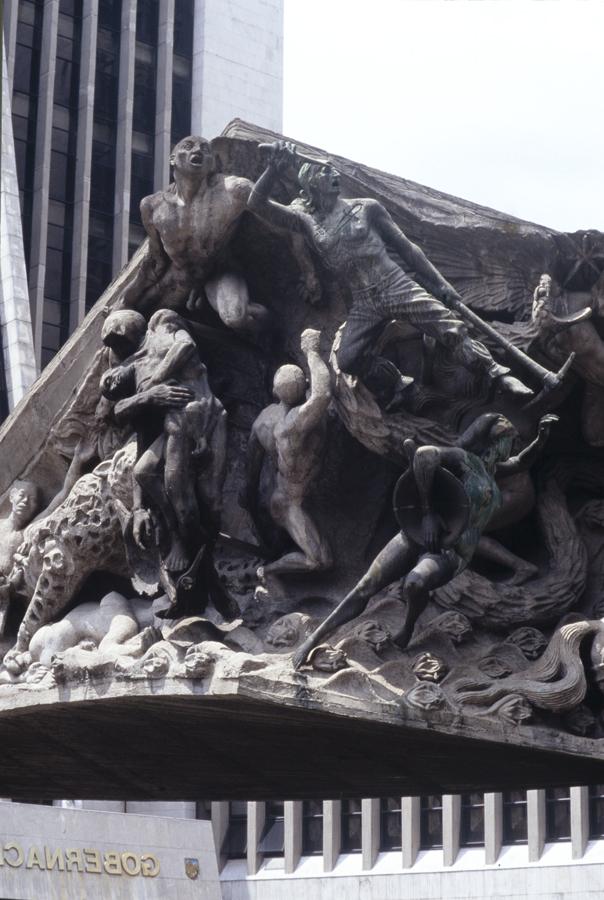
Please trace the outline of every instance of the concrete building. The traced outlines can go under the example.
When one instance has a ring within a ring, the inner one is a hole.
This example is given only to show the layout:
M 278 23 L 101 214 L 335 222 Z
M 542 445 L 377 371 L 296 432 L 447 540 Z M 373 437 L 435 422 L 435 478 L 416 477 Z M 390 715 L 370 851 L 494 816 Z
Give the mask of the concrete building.
M 8 236 L 3 241 L 3 293 L 2 326 L 6 383 L 2 389 L 5 407 L 11 408 L 33 378 L 30 324 L 37 372 L 49 361 L 144 238 L 139 213 L 140 198 L 168 184 L 171 146 L 191 131 L 212 138 L 236 115 L 280 131 L 282 118 L 282 0 L 9 0 L 4 5 L 4 37 L 6 69 L 3 75 L 3 122 L 13 128 L 3 127 L 2 195 L 11 215 L 2 218 L 10 232 L 10 261 Z M 29 284 L 30 322 L 24 304 L 24 270 Z M 21 202 L 22 236 L 14 203 L 17 193 Z

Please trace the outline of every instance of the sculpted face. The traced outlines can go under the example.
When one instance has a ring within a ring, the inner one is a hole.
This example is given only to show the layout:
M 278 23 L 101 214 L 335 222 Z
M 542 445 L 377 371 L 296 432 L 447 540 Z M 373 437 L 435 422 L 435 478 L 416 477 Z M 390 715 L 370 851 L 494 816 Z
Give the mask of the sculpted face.
M 306 380 L 303 371 L 297 366 L 289 364 L 280 367 L 275 374 L 273 385 L 273 393 L 277 399 L 289 406 L 294 406 L 299 404 L 304 400 L 306 392 Z
M 133 386 L 134 368 L 130 366 L 120 366 L 109 370 L 102 375 L 100 385 L 101 393 L 108 399 L 113 400 L 117 400 L 126 396 L 130 393 Z
M 340 195 L 340 176 L 337 170 L 329 164 L 322 164 L 307 163 L 301 167 L 298 178 L 303 189 L 312 199 L 315 205 L 323 209 L 332 209 Z
M 19 482 L 11 491 L 9 497 L 12 510 L 12 519 L 17 528 L 22 528 L 29 523 L 34 516 L 37 510 L 39 501 L 39 493 L 37 487 L 31 482 Z
M 211 172 L 214 166 L 214 161 L 209 142 L 202 137 L 190 136 L 183 139 L 174 147 L 170 160 L 176 172 L 189 177 L 203 178 Z

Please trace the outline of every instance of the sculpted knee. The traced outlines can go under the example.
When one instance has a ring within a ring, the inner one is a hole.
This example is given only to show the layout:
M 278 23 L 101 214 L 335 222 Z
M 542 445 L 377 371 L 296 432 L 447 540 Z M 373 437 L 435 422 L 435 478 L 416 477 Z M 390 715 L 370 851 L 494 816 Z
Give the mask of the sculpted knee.
M 420 574 L 412 572 L 405 578 L 404 589 L 404 594 L 407 600 L 411 601 L 422 596 L 425 592 L 425 581 Z
M 364 364 L 363 355 L 358 353 L 353 347 L 347 347 L 344 343 L 337 351 L 336 356 L 339 367 L 341 371 L 351 375 L 361 375 L 364 369 Z

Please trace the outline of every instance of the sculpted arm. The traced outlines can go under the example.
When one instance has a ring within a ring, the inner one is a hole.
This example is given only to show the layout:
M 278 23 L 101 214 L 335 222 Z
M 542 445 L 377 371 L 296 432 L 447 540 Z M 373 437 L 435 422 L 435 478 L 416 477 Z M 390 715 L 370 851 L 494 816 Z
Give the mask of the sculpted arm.
M 433 486 L 436 470 L 442 466 L 455 470 L 463 466 L 464 451 L 456 448 L 448 449 L 427 445 L 418 448 L 413 459 L 413 474 L 418 490 L 420 500 L 422 516 L 422 528 L 425 546 L 432 552 L 437 552 L 440 548 L 439 536 L 440 528 L 439 520 L 433 509 Z
M 151 385 L 158 385 L 163 383 L 174 377 L 187 363 L 196 352 L 197 348 L 194 340 L 191 336 L 185 329 L 180 329 L 174 336 L 174 341 L 165 357 L 156 370 L 150 381 Z
M 158 231 L 153 221 L 155 202 L 155 194 L 142 199 L 140 207 L 141 218 L 149 239 L 149 250 L 142 261 L 133 281 L 124 292 L 119 305 L 126 308 L 138 308 L 142 296 L 147 289 L 158 282 L 170 264 L 170 259 L 165 250 Z
M 408 239 L 395 223 L 385 208 L 375 200 L 369 207 L 371 219 L 385 243 L 398 253 L 410 269 L 415 272 L 416 280 L 425 288 L 438 297 L 445 299 L 449 297 L 461 298 L 452 286 L 428 259 L 419 246 Z
M 270 199 L 270 195 L 275 179 L 281 169 L 290 164 L 294 150 L 283 142 L 277 142 L 271 146 L 271 153 L 267 167 L 254 185 L 248 200 L 248 208 L 261 219 L 271 226 L 279 230 L 285 231 L 293 229 L 300 230 L 301 220 L 297 213 L 287 206 L 276 202 Z
M 537 437 L 517 455 L 504 462 L 497 464 L 497 476 L 507 476 L 512 475 L 527 469 L 535 462 L 547 441 L 549 436 L 552 424 L 558 421 L 558 416 L 553 414 L 549 414 L 542 417 L 539 423 Z
M 331 381 L 329 369 L 319 353 L 320 332 L 314 329 L 306 329 L 303 333 L 301 339 L 301 347 L 306 356 L 310 375 L 310 393 L 307 399 L 296 411 L 296 417 L 295 428 L 300 432 L 305 432 L 319 425 L 327 411 L 331 398 Z
M 159 384 L 130 397 L 118 401 L 114 406 L 113 415 L 116 422 L 120 426 L 131 422 L 146 410 L 157 408 L 181 408 L 194 399 L 193 392 L 184 386 Z

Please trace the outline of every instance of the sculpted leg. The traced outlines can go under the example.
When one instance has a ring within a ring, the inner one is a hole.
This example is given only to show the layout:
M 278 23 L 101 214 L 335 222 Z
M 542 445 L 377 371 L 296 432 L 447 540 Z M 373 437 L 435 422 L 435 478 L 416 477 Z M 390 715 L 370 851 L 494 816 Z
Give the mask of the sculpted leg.
M 297 669 L 304 663 L 311 650 L 320 643 L 323 639 L 337 628 L 360 615 L 366 608 L 369 601 L 376 593 L 402 576 L 417 559 L 417 548 L 409 542 L 403 534 L 399 532 L 378 555 L 366 573 L 357 584 L 307 640 L 300 646 L 294 657 L 294 665 Z
M 442 554 L 425 554 L 405 578 L 402 595 L 402 599 L 407 602 L 407 612 L 403 627 L 393 638 L 395 643 L 403 650 L 410 641 L 417 620 L 426 607 L 431 591 L 448 582 L 455 574 L 457 567 L 456 562 L 449 557 Z
M 184 571 L 190 563 L 190 557 L 186 548 L 197 544 L 200 530 L 199 513 L 194 492 L 191 488 L 191 478 L 192 474 L 191 455 L 193 444 L 187 432 L 183 412 L 171 412 L 166 418 L 167 437 L 166 442 L 164 480 L 166 494 L 175 518 L 175 530 L 172 536 L 171 549 L 165 560 L 166 568 L 170 571 L 177 572 Z
M 501 545 L 498 541 L 483 535 L 480 540 L 475 551 L 477 555 L 511 569 L 514 574 L 508 583 L 521 584 L 527 581 L 538 573 L 538 567 L 514 554 Z
M 304 510 L 299 502 L 289 502 L 285 499 L 280 522 L 301 550 L 291 552 L 264 567 L 265 574 L 275 574 L 291 572 L 312 571 L 324 570 L 330 568 L 333 562 L 330 548 L 327 542 L 320 534 L 316 526 L 308 514 Z
M 212 279 L 205 284 L 205 292 L 211 306 L 218 314 L 225 325 L 233 330 L 253 335 L 259 332 L 268 319 L 268 313 L 265 307 L 250 302 L 247 285 L 242 277 L 234 273 L 225 273 L 216 278 Z

